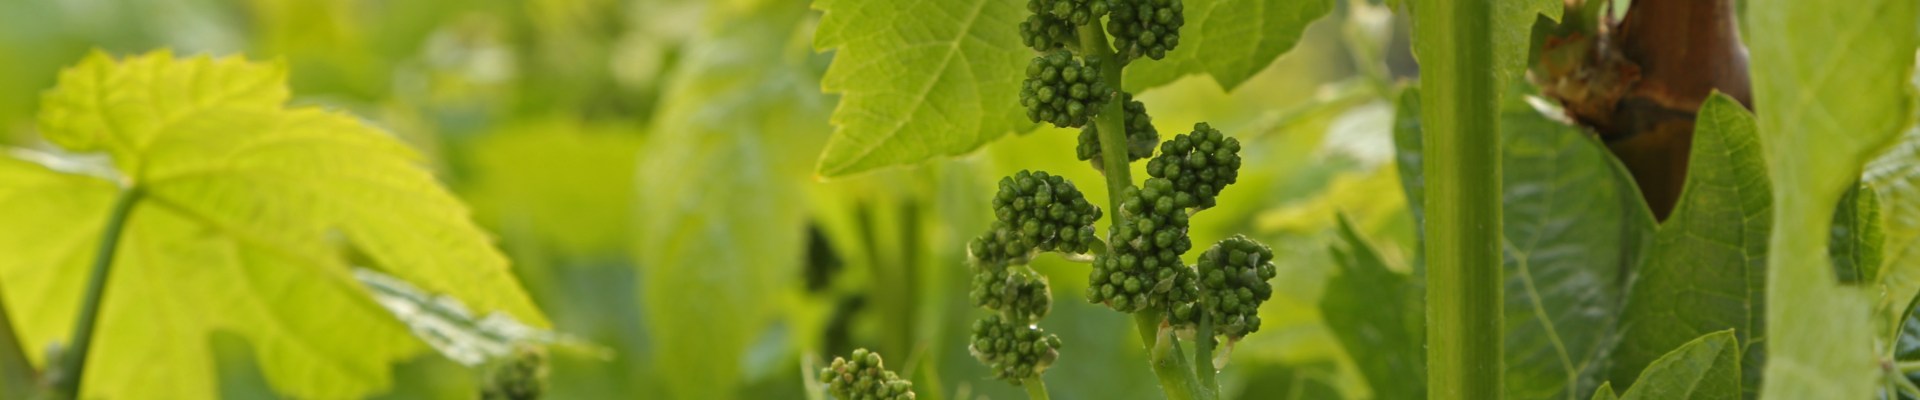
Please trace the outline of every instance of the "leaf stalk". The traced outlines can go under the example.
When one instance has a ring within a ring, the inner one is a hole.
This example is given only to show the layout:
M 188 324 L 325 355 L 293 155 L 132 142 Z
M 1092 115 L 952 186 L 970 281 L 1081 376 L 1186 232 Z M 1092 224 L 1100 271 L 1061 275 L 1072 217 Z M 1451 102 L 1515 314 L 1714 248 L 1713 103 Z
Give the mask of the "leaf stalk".
M 105 294 L 105 289 L 122 232 L 143 192 L 139 186 L 129 186 L 121 191 L 107 220 L 91 271 L 89 279 L 69 345 L 56 367 L 50 368 L 48 376 L 56 399 L 75 399 L 80 393 L 82 378 L 98 318 Z

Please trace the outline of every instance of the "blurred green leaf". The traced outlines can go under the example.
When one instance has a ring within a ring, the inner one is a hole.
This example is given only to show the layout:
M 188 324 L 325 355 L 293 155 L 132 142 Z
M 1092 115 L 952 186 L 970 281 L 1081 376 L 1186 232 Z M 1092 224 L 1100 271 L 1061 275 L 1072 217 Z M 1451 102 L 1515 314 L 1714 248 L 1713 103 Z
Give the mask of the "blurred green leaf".
M 929 158 L 967 153 L 1010 132 L 1023 132 L 1033 127 L 1019 104 L 1017 93 L 1032 51 L 1021 43 L 1016 27 L 1027 12 L 1021 0 L 951 0 L 927 1 L 864 0 L 817 0 L 813 6 L 824 13 L 813 40 L 816 50 L 835 50 L 835 62 L 820 81 L 821 90 L 842 95 L 831 120 L 836 130 L 820 158 L 816 173 L 828 177 L 843 176 L 886 166 L 916 163 Z
M 1424 305 L 1420 288 L 1406 275 L 1391 271 L 1370 245 L 1341 217 L 1338 228 L 1342 243 L 1331 249 L 1341 272 L 1330 279 L 1319 306 L 1328 326 L 1353 358 L 1370 386 L 1375 399 L 1412 399 L 1425 397 Z
M 473 205 L 477 219 L 505 235 L 520 236 L 563 254 L 594 255 L 620 252 L 631 239 L 632 204 L 639 194 L 634 187 L 642 136 L 634 129 L 608 123 L 588 123 L 554 117 L 523 122 L 474 141 L 465 153 L 467 184 L 462 193 Z
M 1908 323 L 1908 303 L 1920 289 L 1920 246 L 1902 244 L 1920 242 L 1920 128 L 1909 128 L 1894 147 L 1868 164 L 1862 180 L 1872 188 L 1879 198 L 1883 243 L 1891 243 L 1895 246 L 1883 246 L 1882 262 L 1875 279 L 1882 293 L 1877 302 L 1875 316 L 1883 329 L 1892 329 L 1897 338 L 1902 326 Z
M 1615 355 L 1611 381 L 1637 388 L 1634 378 L 1667 351 L 1704 334 L 1731 329 L 1740 342 L 1745 373 L 1742 388 L 1749 393 L 1758 388 L 1764 352 L 1761 346 L 1752 345 L 1762 340 L 1766 305 L 1764 271 L 1768 248 L 1765 238 L 1771 226 L 1769 187 L 1752 118 L 1738 102 L 1718 94 L 1704 104 L 1696 121 L 1686 185 L 1671 217 L 1660 227 L 1651 250 L 1635 271 L 1636 276 L 1622 319 L 1622 338 Z
M 1741 399 L 1741 373 L 1740 346 L 1730 329 L 1707 334 L 1687 342 L 1662 356 L 1651 364 L 1621 397 L 1627 400 L 1654 399 Z
M 1129 92 L 1137 92 L 1168 83 L 1188 74 L 1205 74 L 1212 77 L 1222 88 L 1231 91 L 1288 51 L 1298 42 L 1309 24 L 1326 15 L 1334 8 L 1334 0 L 1269 1 L 1265 0 L 1200 0 L 1185 2 L 1185 25 L 1181 28 L 1180 43 L 1161 60 L 1139 59 L 1129 64 L 1123 85 Z
M 1577 128 L 1560 124 L 1523 105 L 1511 98 L 1502 113 L 1504 264 L 1506 279 L 1506 395 L 1521 398 L 1577 398 L 1604 381 L 1621 313 L 1623 275 L 1637 260 L 1653 234 L 1654 221 L 1627 173 L 1601 144 Z M 1417 92 L 1409 90 L 1402 98 L 1395 138 L 1404 186 L 1416 205 L 1424 193 L 1419 130 Z
M 784 301 L 797 289 L 804 244 L 806 197 L 801 185 L 808 180 L 811 160 L 830 128 L 825 124 L 829 99 L 817 90 L 818 60 L 792 46 L 792 34 L 803 27 L 809 13 L 803 4 L 773 3 L 763 7 L 710 16 L 713 30 L 697 36 L 669 82 L 639 166 L 639 240 L 635 244 L 648 326 L 653 326 L 651 367 L 672 398 L 724 399 L 738 396 L 751 345 L 781 318 Z M 789 376 L 783 367 L 774 373 Z
M 1827 247 L 1833 208 L 1860 175 L 1864 163 L 1894 141 L 1912 117 L 1910 79 L 1920 38 L 1912 28 L 1920 25 L 1920 2 L 1905 0 L 1869 0 L 1840 5 L 1788 0 L 1757 0 L 1745 7 L 1745 32 L 1750 45 L 1754 108 L 1759 111 L 1758 136 L 1773 183 L 1775 228 L 1769 240 L 1772 253 L 1767 268 L 1767 321 L 1795 321 L 1767 325 L 1764 396 L 1783 399 L 1830 398 L 1867 398 L 1874 393 L 1873 327 L 1868 319 L 1874 303 L 1865 290 L 1839 284 L 1830 270 Z
M 389 364 L 419 351 L 420 343 L 369 298 L 352 277 L 341 255 L 349 245 L 382 271 L 461 300 L 482 314 L 501 312 L 542 327 L 547 323 L 511 276 L 506 261 L 468 217 L 465 207 L 437 184 L 407 147 L 349 115 L 310 108 L 286 108 L 285 67 L 229 58 L 177 59 L 165 51 L 119 60 L 98 52 L 61 75 L 60 85 L 46 95 L 41 116 L 43 134 L 69 151 L 105 151 L 124 175 L 121 181 L 144 190 L 123 236 L 85 375 L 85 397 L 209 398 L 216 393 L 209 333 L 232 332 L 252 343 L 267 381 L 284 394 L 300 397 L 356 397 L 390 385 Z M 7 209 L 28 211 L 0 215 L 6 226 L 39 226 L 59 228 L 6 231 L 0 242 L 11 255 L 0 263 L 25 342 L 40 345 L 66 340 L 107 202 L 118 193 L 114 183 L 54 171 L 7 157 L 0 201 Z

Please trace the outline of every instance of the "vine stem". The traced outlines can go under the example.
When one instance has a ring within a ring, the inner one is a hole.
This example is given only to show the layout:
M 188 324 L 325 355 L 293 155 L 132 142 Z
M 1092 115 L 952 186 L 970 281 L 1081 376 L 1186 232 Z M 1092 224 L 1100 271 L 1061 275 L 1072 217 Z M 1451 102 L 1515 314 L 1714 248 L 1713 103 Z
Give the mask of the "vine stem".
M 1102 152 L 1101 165 L 1107 184 L 1110 221 L 1109 234 L 1126 222 L 1120 210 L 1124 189 L 1132 186 L 1130 166 L 1123 106 L 1117 96 L 1108 101 L 1094 120 L 1098 133 L 1098 142 Z M 1177 400 L 1208 399 L 1178 350 L 1177 340 L 1170 340 L 1167 344 L 1175 350 L 1164 356 L 1154 350 L 1158 344 L 1158 332 L 1164 316 L 1162 311 L 1148 309 L 1133 314 L 1137 333 L 1148 351 L 1150 364 L 1166 397 Z M 1077 26 L 1077 33 L 1080 38 L 1080 52 L 1085 59 L 1099 61 L 1103 80 L 1115 91 L 1121 90 L 1122 65 L 1107 41 L 1105 32 L 1096 23 Z
M 1198 378 L 1203 390 L 1212 398 L 1216 399 L 1220 398 L 1220 389 L 1217 380 L 1217 372 L 1213 364 L 1212 356 L 1216 346 L 1213 329 L 1213 324 L 1210 313 L 1203 311 L 1196 306 L 1195 313 L 1199 315 L 1199 322 L 1195 336 L 1196 348 L 1193 358 L 1195 374 Z
M 1023 380 L 1022 385 L 1027 391 L 1029 399 L 1036 400 L 1049 400 L 1050 398 L 1043 380 L 1038 377 Z
M 103 231 L 79 314 L 70 340 L 70 344 L 58 366 L 49 370 L 56 398 L 70 399 L 77 398 L 80 392 L 82 378 L 100 308 L 104 300 L 105 288 L 121 234 L 136 204 L 143 194 L 138 186 L 131 186 L 122 190 L 115 203 Z
M 1136 331 L 1147 348 L 1150 363 L 1163 392 L 1168 399 L 1177 400 L 1209 399 L 1183 358 L 1178 341 L 1169 335 L 1167 339 L 1170 351 L 1161 352 L 1154 349 L 1158 345 L 1160 328 L 1162 324 L 1164 314 L 1159 310 L 1149 309 L 1134 313 Z
M 1493 53 L 1492 6 L 1486 1 L 1424 0 L 1414 6 L 1415 51 L 1421 67 L 1421 99 L 1426 132 L 1422 135 L 1427 179 L 1425 246 L 1427 264 L 1427 346 L 1430 396 L 1435 399 L 1498 399 L 1502 397 L 1503 303 L 1500 147 L 1498 125 L 1499 77 Z

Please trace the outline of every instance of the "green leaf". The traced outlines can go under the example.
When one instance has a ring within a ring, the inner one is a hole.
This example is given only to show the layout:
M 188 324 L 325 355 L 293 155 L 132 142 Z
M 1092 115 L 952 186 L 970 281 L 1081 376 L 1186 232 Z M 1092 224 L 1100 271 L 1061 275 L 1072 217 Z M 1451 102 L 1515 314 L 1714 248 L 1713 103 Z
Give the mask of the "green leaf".
M 1841 199 L 1833 217 L 1834 223 L 1830 231 L 1831 244 L 1828 253 L 1841 283 L 1852 285 L 1871 281 L 1878 273 L 1882 260 L 1883 234 L 1880 225 L 1880 206 L 1876 193 L 1864 183 L 1849 188 Z
M 1908 130 L 1894 147 L 1868 164 L 1862 180 L 1873 189 L 1879 198 L 1883 243 L 1915 243 L 1920 240 L 1920 127 Z M 1883 246 L 1882 262 L 1875 280 L 1883 293 L 1878 301 L 1876 316 L 1882 327 L 1894 330 L 1897 337 L 1899 328 L 1907 318 L 1907 305 L 1920 289 L 1920 246 Z
M 1425 397 L 1425 363 L 1422 294 L 1408 276 L 1391 271 L 1369 243 L 1363 240 L 1343 215 L 1338 221 L 1339 243 L 1329 250 L 1341 271 L 1329 279 L 1319 306 L 1326 324 L 1354 360 L 1370 387 L 1375 398 L 1388 399 L 1412 399 Z
M 1707 334 L 1687 342 L 1662 356 L 1641 373 L 1635 383 L 1621 397 L 1626 400 L 1657 399 L 1741 399 L 1741 368 L 1740 346 L 1730 329 Z
M 1604 380 L 1604 372 L 1616 334 L 1626 272 L 1636 260 L 1654 231 L 1654 221 L 1627 172 L 1614 161 L 1603 145 L 1577 128 L 1558 123 L 1529 110 L 1508 111 L 1501 121 L 1503 136 L 1503 217 L 1506 282 L 1506 396 L 1518 398 L 1575 398 Z
M 967 153 L 1009 132 L 1024 132 L 1036 125 L 1028 120 L 1017 98 L 1024 69 L 1035 53 L 1020 42 L 1017 26 L 1027 15 L 1023 0 L 969 0 L 915 1 L 877 0 L 817 0 L 813 6 L 824 13 L 814 36 L 815 49 L 836 51 L 834 62 L 820 81 L 820 89 L 842 96 L 830 119 L 836 130 L 820 157 L 816 173 L 828 177 L 843 176 L 882 167 L 915 163 L 935 157 Z
M 1653 234 L 1654 221 L 1627 173 L 1601 144 L 1576 128 L 1549 119 L 1513 100 L 1502 112 L 1503 259 L 1506 291 L 1505 318 L 1506 396 L 1518 398 L 1576 398 L 1602 382 L 1614 343 L 1624 278 L 1620 275 L 1636 262 Z M 1418 165 L 1421 158 L 1417 93 L 1409 90 L 1402 98 L 1395 139 L 1404 187 L 1414 201 L 1424 196 L 1423 169 Z
M 1636 377 L 1666 351 L 1708 333 L 1732 329 L 1747 353 L 1743 388 L 1750 392 L 1758 387 L 1762 348 L 1752 345 L 1763 336 L 1764 270 L 1768 247 L 1765 238 L 1771 226 L 1770 209 L 1772 202 L 1752 118 L 1736 100 L 1717 94 L 1704 103 L 1697 116 L 1686 185 L 1671 217 L 1660 227 L 1651 250 L 1640 266 L 1622 316 L 1622 340 L 1616 350 L 1612 381 L 1637 388 Z
M 1328 14 L 1334 7 L 1334 0 L 1271 1 L 1267 0 L 1195 0 L 1185 2 L 1184 15 L 1187 21 L 1181 30 L 1180 44 L 1162 60 L 1140 59 L 1128 64 L 1123 86 L 1130 92 L 1137 92 L 1168 83 L 1188 74 L 1207 74 L 1229 92 L 1292 48 L 1300 39 L 1310 23 Z
M 640 266 L 641 297 L 647 325 L 651 326 L 649 364 L 672 398 L 734 399 L 747 371 L 749 349 L 778 323 L 793 316 L 784 312 L 805 258 L 805 185 L 813 158 L 831 128 L 825 123 L 831 102 L 815 85 L 823 58 L 808 58 L 802 43 L 789 42 L 810 14 L 803 4 L 775 2 L 737 16 L 723 16 L 691 41 L 670 78 L 639 165 L 638 238 L 632 248 Z M 784 368 L 771 373 L 787 375 Z
M 1520 82 L 1529 63 L 1528 57 L 1532 49 L 1532 27 L 1541 16 L 1555 22 L 1560 20 L 1565 9 L 1565 3 L 1560 0 L 1503 0 L 1494 2 L 1493 53 L 1497 85 L 1503 85 L 1510 82 Z
M 1610 382 L 1606 382 L 1596 389 L 1590 400 L 1618 400 L 1619 398 L 1612 388 Z
M 1911 119 L 1910 79 L 1917 39 L 1913 27 L 1920 26 L 1920 2 L 1905 0 L 1867 0 L 1838 5 L 1790 0 L 1757 0 L 1746 7 L 1745 24 L 1750 46 L 1755 109 L 1763 110 L 1758 119 L 1759 134 L 1773 180 L 1775 229 L 1769 240 L 1772 251 L 1766 277 L 1769 321 L 1804 321 L 1808 323 L 1773 324 L 1768 327 L 1766 377 L 1760 394 L 1781 399 L 1834 398 L 1864 398 L 1873 395 L 1875 371 L 1872 325 L 1869 320 L 1874 302 L 1864 290 L 1839 284 L 1829 265 L 1827 242 L 1834 206 L 1860 175 L 1863 164 L 1891 143 Z
M 86 370 L 83 397 L 134 398 L 208 398 L 216 394 L 209 334 L 235 333 L 253 346 L 266 380 L 286 396 L 321 398 L 358 397 L 389 386 L 389 364 L 417 353 L 423 347 L 353 279 L 343 254 L 354 250 L 373 268 L 462 301 L 482 315 L 497 312 L 540 326 L 546 325 L 484 233 L 468 219 L 466 208 L 436 182 L 414 153 L 388 135 L 346 114 L 311 108 L 286 108 L 285 68 L 233 58 L 178 58 L 164 51 L 118 60 L 97 52 L 61 74 L 58 85 L 44 97 L 40 132 L 68 151 L 105 151 L 122 175 L 117 180 L 143 189 L 119 246 Z M 91 176 L 67 175 L 10 157 L 0 164 L 0 208 L 19 211 L 0 214 L 0 225 L 41 227 L 0 234 L 0 276 L 30 348 L 67 340 L 108 202 L 118 191 L 115 184 Z

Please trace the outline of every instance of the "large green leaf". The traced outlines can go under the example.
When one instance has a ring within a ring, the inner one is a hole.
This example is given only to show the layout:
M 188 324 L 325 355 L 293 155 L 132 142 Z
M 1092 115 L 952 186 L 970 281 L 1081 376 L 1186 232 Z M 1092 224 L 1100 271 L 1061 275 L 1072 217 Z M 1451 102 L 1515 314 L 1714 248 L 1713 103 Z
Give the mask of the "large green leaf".
M 1576 128 L 1552 121 L 1516 101 L 1510 101 L 1502 114 L 1504 272 L 1506 285 L 1505 326 L 1506 395 L 1518 398 L 1579 398 L 1601 383 L 1616 334 L 1625 271 L 1637 260 L 1654 230 L 1654 221 L 1629 177 L 1602 145 Z M 1415 205 L 1424 194 L 1418 114 L 1418 93 L 1410 91 L 1402 97 L 1395 138 L 1404 187 Z
M 310 108 L 286 108 L 285 68 L 237 59 L 177 58 L 165 51 L 119 60 L 97 52 L 61 74 L 58 86 L 45 96 L 40 128 L 48 140 L 74 152 L 105 151 L 119 171 L 118 182 L 143 189 L 120 242 L 85 373 L 83 396 L 117 398 L 208 398 L 216 394 L 209 334 L 231 332 L 251 342 L 267 381 L 287 396 L 323 398 L 357 397 L 388 386 L 390 362 L 414 355 L 422 346 L 353 279 L 343 255 L 348 246 L 376 268 L 429 291 L 457 297 L 480 313 L 502 312 L 543 327 L 546 322 L 515 282 L 504 259 L 469 219 L 466 208 L 439 185 L 411 151 L 392 138 L 349 115 Z M 25 341 L 33 348 L 67 340 L 108 202 L 117 195 L 116 184 L 93 176 L 68 175 L 11 157 L 0 163 L 0 209 L 0 225 L 33 228 L 0 232 L 0 276 Z M 48 362 L 35 352 L 37 365 Z
M 813 6 L 824 13 L 814 37 L 814 46 L 821 50 L 835 49 L 834 62 L 820 81 L 820 89 L 841 95 L 840 104 L 830 117 L 836 131 L 820 157 L 816 173 L 831 178 L 887 166 L 915 163 L 929 158 L 966 153 L 1007 133 L 1028 130 L 1035 125 L 1026 119 L 1017 97 L 1025 66 L 1035 54 L 1019 40 L 1017 26 L 1027 15 L 1023 0 L 952 0 L 930 1 L 865 0 L 817 0 Z
M 808 181 L 813 156 L 831 128 L 825 123 L 831 102 L 814 87 L 823 57 L 809 57 L 803 42 L 793 42 L 791 34 L 806 23 L 809 13 L 803 4 L 774 2 L 755 9 L 736 11 L 744 15 L 711 15 L 713 30 L 696 35 L 675 70 L 640 160 L 638 191 L 639 238 L 633 247 L 641 268 L 641 294 L 651 332 L 651 365 L 672 398 L 733 399 L 747 369 L 749 349 L 786 316 L 779 311 L 796 288 L 804 253 L 806 194 L 801 185 Z
M 1551 120 L 1531 110 L 1508 110 L 1501 121 L 1503 134 L 1503 218 L 1506 283 L 1506 395 L 1517 398 L 1579 398 L 1603 381 L 1619 318 L 1625 274 L 1637 260 L 1652 235 L 1655 223 L 1630 178 L 1599 142 L 1578 129 Z
M 1377 252 L 1341 217 L 1339 223 L 1340 243 L 1331 249 L 1334 260 L 1340 268 L 1340 273 L 1328 279 L 1326 291 L 1319 304 L 1327 325 L 1352 357 L 1371 388 L 1373 397 L 1383 399 L 1411 399 L 1425 397 L 1425 363 L 1422 293 L 1409 276 L 1389 270 Z
M 1756 0 L 1746 7 L 1745 23 L 1751 50 L 1755 108 L 1760 111 L 1758 129 L 1777 204 L 1773 212 L 1776 228 L 1769 240 L 1772 251 L 1766 277 L 1769 321 L 1796 321 L 1768 326 L 1766 377 L 1760 394 L 1781 399 L 1834 398 L 1864 398 L 1873 394 L 1874 363 L 1870 317 L 1873 302 L 1863 290 L 1839 284 L 1828 263 L 1827 236 L 1835 204 L 1860 175 L 1863 164 L 1893 140 L 1911 117 L 1910 88 L 1905 84 L 1913 70 L 1916 39 L 1913 27 L 1920 24 L 1920 2 L 1905 0 L 1865 0 L 1841 5 L 1789 0 Z
M 1763 336 L 1764 272 L 1768 246 L 1765 239 L 1771 225 L 1770 210 L 1772 202 L 1752 118 L 1736 100 L 1717 94 L 1704 103 L 1696 121 L 1688 179 L 1672 216 L 1660 228 L 1653 247 L 1638 270 L 1623 315 L 1623 336 L 1617 350 L 1611 381 L 1634 388 L 1634 377 L 1670 349 L 1708 333 L 1731 329 L 1740 340 L 1746 366 L 1743 388 L 1750 392 L 1757 389 L 1763 349 L 1750 345 Z
M 1284 1 L 1256 0 L 1185 0 L 1185 26 L 1181 28 L 1180 44 L 1162 60 L 1140 59 L 1129 64 L 1123 85 L 1129 91 L 1137 92 L 1171 82 L 1187 74 L 1208 74 L 1223 88 L 1230 91 L 1270 64 L 1297 43 L 1310 23 L 1328 14 L 1333 8 L 1334 0 L 1306 0 Z
M 1653 362 L 1621 397 L 1627 400 L 1658 399 L 1741 399 L 1741 371 L 1742 367 L 1740 345 L 1730 330 L 1707 333 L 1683 344 Z

